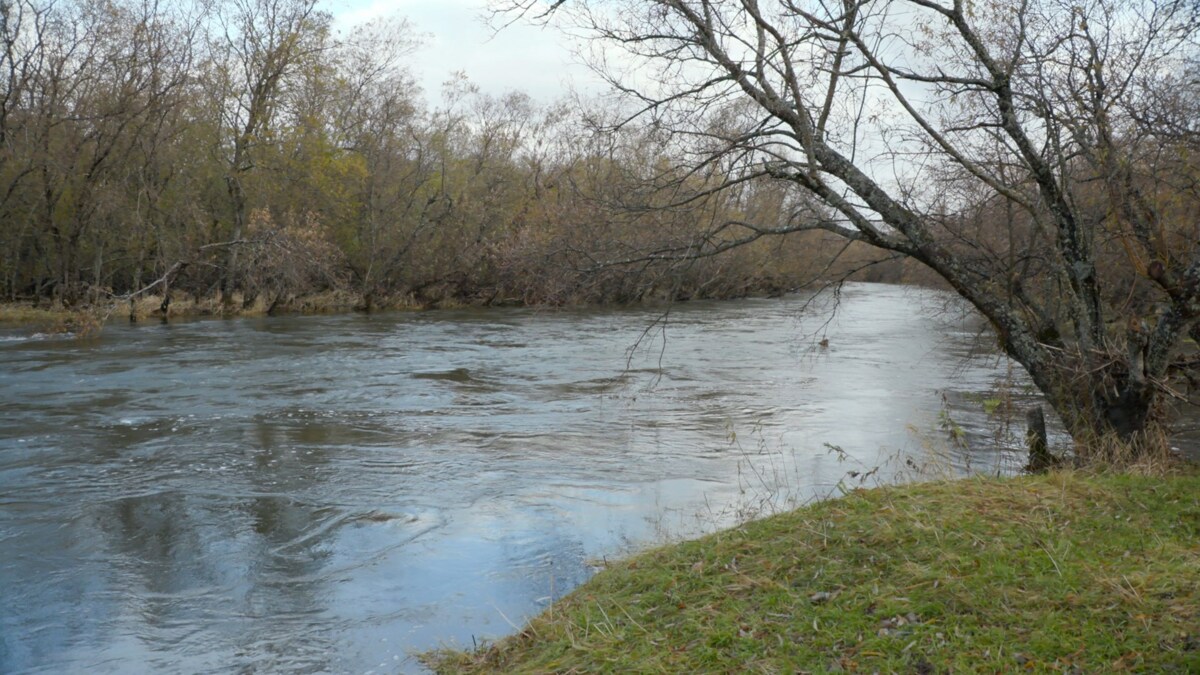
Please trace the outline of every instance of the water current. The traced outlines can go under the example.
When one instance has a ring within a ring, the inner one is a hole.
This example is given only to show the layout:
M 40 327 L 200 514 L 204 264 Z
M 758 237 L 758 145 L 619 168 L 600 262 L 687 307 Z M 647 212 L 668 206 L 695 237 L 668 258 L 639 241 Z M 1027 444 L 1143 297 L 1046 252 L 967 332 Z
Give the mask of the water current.
M 605 559 L 835 493 L 842 487 L 972 470 L 1002 472 L 1019 464 L 1017 445 L 1005 428 L 1007 403 L 1033 400 L 1025 376 L 995 354 L 977 319 L 939 292 L 854 283 L 837 296 L 684 303 L 672 307 L 562 311 L 503 309 L 112 324 L 90 339 L 26 335 L 17 329 L 0 331 L 0 673 L 406 672 L 420 669 L 413 652 L 500 636 L 588 578 Z

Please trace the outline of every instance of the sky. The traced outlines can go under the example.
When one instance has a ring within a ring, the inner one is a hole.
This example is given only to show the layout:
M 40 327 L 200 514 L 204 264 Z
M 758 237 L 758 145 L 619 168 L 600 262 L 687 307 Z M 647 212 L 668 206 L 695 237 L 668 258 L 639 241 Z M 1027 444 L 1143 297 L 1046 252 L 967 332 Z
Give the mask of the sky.
M 572 53 L 569 39 L 553 28 L 532 26 L 525 22 L 514 23 L 497 34 L 485 21 L 487 0 L 326 0 L 325 8 L 334 15 L 336 29 L 345 33 L 362 22 L 378 17 L 399 16 L 408 18 L 423 37 L 423 45 L 411 56 L 410 68 L 431 104 L 440 101 L 442 84 L 460 70 L 485 93 L 497 95 L 518 89 L 543 102 L 555 101 L 567 93 L 572 86 L 582 91 L 599 92 L 600 82 Z

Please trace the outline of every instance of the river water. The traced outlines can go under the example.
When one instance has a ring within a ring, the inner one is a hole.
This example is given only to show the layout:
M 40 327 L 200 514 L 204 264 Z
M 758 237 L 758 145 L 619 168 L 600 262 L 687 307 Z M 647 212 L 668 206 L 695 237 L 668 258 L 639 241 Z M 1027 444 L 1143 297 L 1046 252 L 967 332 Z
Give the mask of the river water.
M 1005 434 L 1005 400 L 1031 401 L 1027 380 L 978 340 L 979 323 L 938 292 L 854 283 L 838 296 L 686 303 L 672 307 L 549 312 L 519 309 L 195 321 L 110 326 L 93 339 L 24 338 L 15 330 L 0 333 L 0 673 L 393 672 L 419 670 L 412 652 L 502 635 L 588 578 L 604 559 L 831 494 L 842 487 L 974 470 L 1001 472 L 1020 464 L 1016 428 Z

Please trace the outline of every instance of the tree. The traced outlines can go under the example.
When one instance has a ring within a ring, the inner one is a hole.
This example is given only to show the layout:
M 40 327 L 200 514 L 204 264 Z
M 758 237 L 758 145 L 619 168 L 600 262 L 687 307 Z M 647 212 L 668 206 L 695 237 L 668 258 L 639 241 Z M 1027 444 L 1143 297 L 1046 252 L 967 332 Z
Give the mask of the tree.
M 0 82 L 3 88 L 0 92 L 0 218 L 13 224 L 0 232 L 0 246 L 5 251 L 3 265 L 8 298 L 15 298 L 33 229 L 32 218 L 26 216 L 27 209 L 14 203 L 21 201 L 19 188 L 31 178 L 36 166 L 15 132 L 31 123 L 24 103 L 35 95 L 47 55 L 50 29 L 48 11 L 25 0 L 0 2 Z
M 175 18 L 156 6 L 133 3 L 88 2 L 42 9 L 23 1 L 0 5 L 4 50 L 0 63 L 4 79 L 0 134 L 0 218 L 12 226 L 9 232 L 10 297 L 15 296 L 21 273 L 39 278 L 35 292 L 51 289 L 57 299 L 69 305 L 80 299 L 81 291 L 89 285 L 96 293 L 107 284 L 106 258 L 114 249 L 111 224 L 122 218 L 125 185 L 135 167 L 147 160 L 146 149 L 164 139 L 164 120 L 177 107 L 190 63 L 184 32 L 176 25 Z M 91 262 L 88 276 L 82 268 Z
M 598 68 L 636 105 L 625 124 L 644 122 L 675 134 L 690 174 L 719 164 L 727 173 L 726 188 L 752 181 L 779 182 L 828 206 L 825 217 L 760 222 L 725 220 L 705 236 L 704 256 L 767 236 L 817 229 L 914 259 L 934 272 L 992 322 L 1003 350 L 1023 365 L 1078 441 L 1112 434 L 1139 443 L 1171 394 L 1166 379 L 1182 362 L 1184 339 L 1200 335 L 1200 193 L 1197 189 L 1200 8 L 1188 0 L 1024 0 L 1018 3 L 957 0 L 625 0 L 618 2 L 520 0 L 501 9 L 568 23 L 600 42 Z
M 250 210 L 245 181 L 256 165 L 255 152 L 270 134 L 284 94 L 292 79 L 298 76 L 308 62 L 329 48 L 329 15 L 316 10 L 316 0 L 230 0 L 217 11 L 222 30 L 214 38 L 211 46 L 210 83 L 219 106 L 223 133 L 219 149 L 226 167 L 224 177 L 229 197 L 230 241 L 239 241 L 244 236 Z M 221 285 L 223 301 L 228 305 L 237 286 L 239 246 L 230 246 Z

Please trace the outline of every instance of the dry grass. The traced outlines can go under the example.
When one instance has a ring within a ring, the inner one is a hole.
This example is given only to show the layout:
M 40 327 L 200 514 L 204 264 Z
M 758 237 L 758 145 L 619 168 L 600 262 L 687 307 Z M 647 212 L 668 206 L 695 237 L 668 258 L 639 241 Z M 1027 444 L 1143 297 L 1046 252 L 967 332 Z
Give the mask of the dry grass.
M 72 309 L 35 307 L 21 303 L 0 304 L 0 323 L 17 324 L 31 327 L 36 332 L 89 334 L 97 330 L 109 319 L 144 321 L 164 318 L 161 308 L 163 296 L 158 294 L 146 294 L 135 299 L 131 306 L 128 301 L 123 301 Z M 355 311 L 365 305 L 363 298 L 359 295 L 342 291 L 327 291 L 320 293 L 288 297 L 276 303 L 273 298 L 260 296 L 247 305 L 240 293 L 234 295 L 230 303 L 224 303 L 215 295 L 201 298 L 179 293 L 172 294 L 168 317 L 227 316 L 261 316 L 269 313 L 318 314 Z M 425 308 L 410 296 L 395 296 L 377 300 L 373 307 L 378 310 L 409 310 Z
M 1154 475 L 1170 471 L 1176 462 L 1168 434 L 1159 425 L 1153 425 L 1146 430 L 1137 434 L 1131 439 L 1121 439 L 1115 434 L 1109 434 L 1096 438 L 1076 442 L 1073 459 L 1076 466 L 1101 470 L 1119 470 L 1145 475 Z
M 34 324 L 43 322 L 47 323 L 57 320 L 65 319 L 71 313 L 67 310 L 61 309 L 37 307 L 24 303 L 10 303 L 8 304 L 0 304 L 0 323 Z

